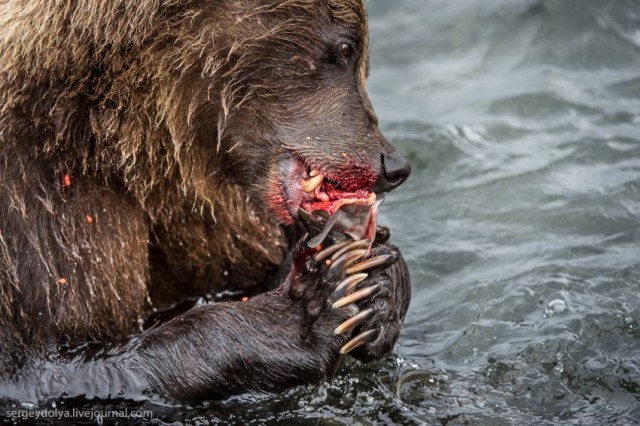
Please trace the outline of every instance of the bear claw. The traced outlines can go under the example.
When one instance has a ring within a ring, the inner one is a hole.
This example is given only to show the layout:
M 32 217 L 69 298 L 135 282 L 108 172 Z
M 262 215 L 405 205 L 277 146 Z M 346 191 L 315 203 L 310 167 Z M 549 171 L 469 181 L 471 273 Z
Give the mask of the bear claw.
M 363 249 L 357 249 L 344 254 L 336 260 L 332 262 L 330 267 L 330 271 L 334 272 L 339 271 L 341 277 L 344 277 L 346 270 L 346 268 L 361 258 L 366 254 L 367 250 Z
M 358 273 L 360 274 L 355 274 L 348 277 L 339 283 L 334 292 L 334 295 L 341 298 L 348 294 L 355 286 L 368 277 L 368 274 L 364 273 Z
M 340 242 L 332 245 L 315 254 L 314 259 L 315 261 L 320 262 L 328 258 L 333 254 L 342 248 L 351 243 L 348 239 L 344 241 Z
M 389 255 L 381 255 L 366 260 L 350 267 L 346 271 L 347 274 L 351 274 L 375 267 L 383 265 L 393 256 Z
M 350 340 L 344 345 L 340 348 L 340 354 L 346 354 L 355 349 L 363 345 L 371 340 L 372 336 L 375 332 L 375 330 L 369 330 L 362 333 Z
M 375 293 L 380 287 L 380 283 L 375 285 L 363 288 L 342 298 L 333 303 L 332 307 L 337 309 L 345 306 L 359 301 Z
M 344 254 L 353 250 L 359 249 L 363 249 L 368 248 L 371 244 L 370 240 L 364 239 L 363 240 L 359 240 L 351 242 L 348 244 L 342 247 L 331 256 L 331 260 L 334 261 Z
M 366 319 L 372 314 L 372 309 L 367 309 L 360 312 L 356 315 L 343 322 L 343 323 L 334 330 L 334 334 L 338 335 L 350 330 L 361 323 Z

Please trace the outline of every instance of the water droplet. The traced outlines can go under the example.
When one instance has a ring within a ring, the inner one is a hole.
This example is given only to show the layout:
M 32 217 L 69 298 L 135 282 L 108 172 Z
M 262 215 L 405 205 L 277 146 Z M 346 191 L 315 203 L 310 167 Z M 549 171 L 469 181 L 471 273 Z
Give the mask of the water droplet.
M 631 329 L 635 326 L 636 322 L 634 318 L 632 317 L 625 317 L 624 320 L 625 326 L 626 326 L 630 329 Z
M 544 312 L 545 316 L 550 317 L 554 315 L 554 314 L 558 314 L 563 312 L 567 309 L 567 305 L 566 304 L 563 300 L 559 299 L 554 299 L 548 303 L 547 307 Z

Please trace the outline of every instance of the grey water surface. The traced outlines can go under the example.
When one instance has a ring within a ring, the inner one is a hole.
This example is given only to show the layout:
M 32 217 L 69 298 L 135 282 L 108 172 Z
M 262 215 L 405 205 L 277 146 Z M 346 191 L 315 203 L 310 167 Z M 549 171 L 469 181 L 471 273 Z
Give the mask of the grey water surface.
M 280 395 L 246 395 L 197 407 L 180 409 L 153 407 L 157 424 L 264 424 L 475 424 L 484 425 L 605 424 L 640 424 L 640 0 L 369 0 L 368 6 L 372 44 L 370 93 L 386 136 L 411 159 L 414 171 L 409 181 L 387 197 L 380 220 L 391 228 L 393 241 L 402 249 L 412 273 L 413 299 L 396 352 L 381 362 L 365 365 L 351 361 L 332 384 L 294 388 Z
M 370 89 L 386 135 L 413 160 L 414 174 L 405 186 L 390 196 L 382 214 L 409 263 L 412 273 L 414 296 L 397 354 L 370 380 L 377 384 L 373 404 L 353 400 L 362 410 L 376 406 L 366 415 L 352 414 L 358 420 L 459 424 L 627 424 L 640 422 L 640 1 L 407 0 L 391 2 L 375 1 L 369 3 L 373 47 Z

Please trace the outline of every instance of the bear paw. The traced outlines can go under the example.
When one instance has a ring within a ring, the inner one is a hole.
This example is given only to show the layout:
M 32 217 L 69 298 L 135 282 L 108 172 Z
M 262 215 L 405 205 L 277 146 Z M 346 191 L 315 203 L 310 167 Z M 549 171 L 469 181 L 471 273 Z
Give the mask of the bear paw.
M 379 358 L 391 351 L 399 335 L 402 322 L 409 298 L 408 272 L 404 261 L 398 262 L 401 256 L 397 248 L 391 245 L 377 243 L 372 247 L 367 239 L 357 241 L 343 241 L 328 247 L 314 255 L 308 263 L 308 269 L 318 268 L 324 271 L 325 281 L 322 287 L 325 291 L 331 291 L 329 298 L 332 308 L 336 310 L 350 307 L 350 316 L 334 329 L 334 334 L 338 336 L 353 336 L 340 349 L 341 354 L 351 353 L 355 358 L 365 361 Z M 308 317 L 316 318 L 319 314 L 319 305 L 308 311 Z

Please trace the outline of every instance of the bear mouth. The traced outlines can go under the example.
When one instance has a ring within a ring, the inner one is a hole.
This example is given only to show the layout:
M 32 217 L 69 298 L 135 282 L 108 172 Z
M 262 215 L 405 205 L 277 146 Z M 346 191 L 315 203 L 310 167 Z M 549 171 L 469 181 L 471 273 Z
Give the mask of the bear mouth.
M 333 172 L 327 167 L 319 166 L 302 158 L 288 155 L 279 162 L 278 176 L 274 180 L 279 190 L 273 191 L 279 195 L 272 197 L 271 209 L 284 224 L 291 224 L 298 221 L 300 209 L 310 214 L 322 212 L 327 218 L 335 215 L 338 211 L 347 212 L 359 212 L 355 214 L 350 214 L 350 233 L 355 239 L 370 237 L 371 231 L 375 232 L 378 204 L 376 200 L 380 197 L 371 190 L 372 185 L 369 179 L 361 179 L 348 172 Z
M 359 204 L 372 205 L 376 199 L 376 194 L 363 189 L 348 191 L 341 188 L 339 181 L 321 172 L 317 169 L 312 169 L 305 173 L 301 180 L 300 185 L 303 192 L 303 198 L 300 207 L 309 212 L 318 211 L 323 211 L 331 215 L 335 214 L 340 208 L 346 205 Z

